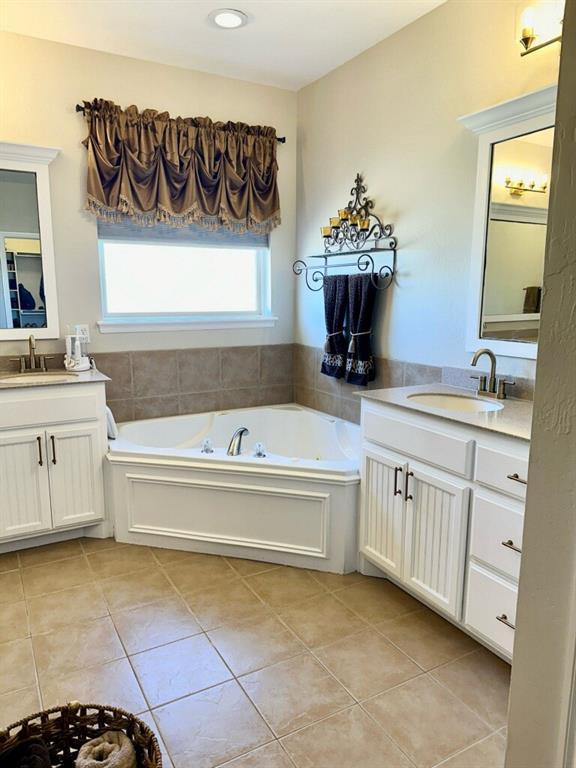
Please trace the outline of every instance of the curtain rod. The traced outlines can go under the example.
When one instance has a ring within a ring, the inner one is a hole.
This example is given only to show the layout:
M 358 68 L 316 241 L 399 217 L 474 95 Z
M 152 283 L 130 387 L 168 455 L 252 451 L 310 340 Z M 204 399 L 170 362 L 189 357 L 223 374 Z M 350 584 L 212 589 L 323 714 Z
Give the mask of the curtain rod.
M 80 104 L 76 104 L 75 109 L 76 112 L 80 113 L 85 114 L 85 108 L 84 106 Z M 282 144 L 286 143 L 286 137 L 277 137 L 277 142 Z

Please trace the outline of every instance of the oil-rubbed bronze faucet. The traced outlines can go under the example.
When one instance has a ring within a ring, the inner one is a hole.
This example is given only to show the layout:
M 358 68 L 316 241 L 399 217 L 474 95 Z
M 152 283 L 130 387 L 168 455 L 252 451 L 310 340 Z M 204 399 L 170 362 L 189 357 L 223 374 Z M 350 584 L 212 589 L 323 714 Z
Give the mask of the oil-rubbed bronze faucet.
M 28 341 L 28 356 L 23 355 L 18 358 L 12 358 L 12 362 L 18 362 L 20 366 L 20 373 L 38 373 L 47 371 L 46 360 L 53 358 L 50 356 L 40 355 L 36 356 L 36 341 L 34 335 L 30 334 Z
M 477 363 L 481 356 L 485 355 L 489 357 L 490 361 L 490 373 L 488 377 L 486 375 L 472 376 L 471 378 L 478 379 L 477 395 L 499 399 L 506 399 L 507 395 L 506 390 L 506 385 L 514 385 L 516 382 L 504 380 L 503 378 L 497 379 L 496 374 L 496 368 L 497 362 L 495 354 L 489 348 L 481 348 L 475 352 L 471 361 L 471 366 L 476 367 Z

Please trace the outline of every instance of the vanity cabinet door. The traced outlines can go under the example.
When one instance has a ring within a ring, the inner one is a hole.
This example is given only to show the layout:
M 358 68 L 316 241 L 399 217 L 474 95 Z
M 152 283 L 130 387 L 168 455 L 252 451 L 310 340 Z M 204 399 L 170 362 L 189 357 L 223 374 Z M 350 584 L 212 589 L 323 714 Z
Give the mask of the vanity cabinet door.
M 0 538 L 22 537 L 34 533 L 50 530 L 52 526 L 45 436 L 43 431 L 33 430 L 19 430 L 0 433 Z
M 402 572 L 404 511 L 403 486 L 407 465 L 404 460 L 375 447 L 363 451 L 360 527 L 360 551 L 373 563 L 389 573 L 400 577 Z
M 73 427 L 67 426 L 54 427 L 47 431 L 47 441 L 52 512 L 55 528 L 67 527 L 102 519 L 104 510 L 103 497 L 103 481 L 102 452 L 100 448 L 100 428 L 98 424 L 92 423 Z
M 410 463 L 405 488 L 406 512 L 405 567 L 402 579 L 411 589 L 455 618 L 461 619 L 466 547 L 467 524 L 470 490 L 465 483 L 416 463 Z

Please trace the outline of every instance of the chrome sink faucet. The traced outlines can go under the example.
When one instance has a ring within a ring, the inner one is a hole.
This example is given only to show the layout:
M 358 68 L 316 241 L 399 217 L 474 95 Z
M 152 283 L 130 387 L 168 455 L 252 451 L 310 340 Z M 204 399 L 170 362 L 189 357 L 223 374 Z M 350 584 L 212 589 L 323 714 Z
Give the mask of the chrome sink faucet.
M 236 429 L 232 437 L 227 451 L 227 455 L 232 456 L 237 456 L 241 454 L 242 441 L 243 437 L 249 435 L 249 430 L 245 427 L 240 427 Z
M 28 340 L 28 356 L 23 355 L 18 358 L 12 358 L 12 362 L 18 362 L 20 366 L 20 373 L 34 373 L 47 372 L 46 361 L 53 358 L 50 356 L 40 355 L 36 355 L 36 338 L 31 334 Z
M 475 352 L 471 361 L 471 366 L 476 367 L 479 359 L 484 355 L 488 356 L 490 360 L 490 372 L 488 378 L 486 375 L 472 376 L 471 378 L 478 379 L 477 395 L 499 399 L 506 399 L 507 395 L 506 390 L 506 385 L 514 385 L 515 382 L 506 380 L 502 378 L 498 379 L 496 375 L 496 368 L 497 362 L 495 354 L 489 348 L 481 348 Z

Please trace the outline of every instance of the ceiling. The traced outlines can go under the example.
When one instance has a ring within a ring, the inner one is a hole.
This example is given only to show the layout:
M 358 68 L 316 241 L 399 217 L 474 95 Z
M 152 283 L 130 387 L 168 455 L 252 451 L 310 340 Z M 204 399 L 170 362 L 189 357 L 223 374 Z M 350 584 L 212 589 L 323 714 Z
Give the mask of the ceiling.
M 31 0 L 2 0 L 1 27 L 6 31 L 132 57 L 295 90 L 317 79 L 442 4 L 446 0 L 219 0 Z M 220 30 L 209 25 L 206 18 L 210 12 L 220 7 L 234 7 L 245 12 L 250 20 L 246 27 L 234 30 Z

